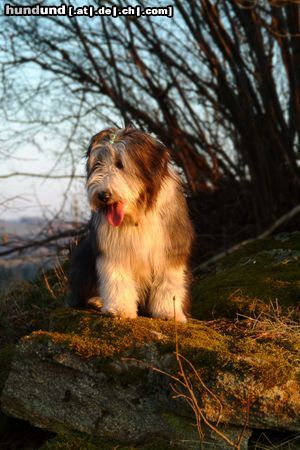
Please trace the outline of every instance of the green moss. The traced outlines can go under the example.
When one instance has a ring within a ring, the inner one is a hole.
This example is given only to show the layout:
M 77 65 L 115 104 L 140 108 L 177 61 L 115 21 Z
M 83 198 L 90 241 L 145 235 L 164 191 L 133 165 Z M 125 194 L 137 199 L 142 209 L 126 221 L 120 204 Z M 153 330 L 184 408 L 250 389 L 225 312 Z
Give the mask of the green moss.
M 91 436 L 81 433 L 74 433 L 62 434 L 55 437 L 46 442 L 39 450 L 97 450 L 112 450 L 116 449 L 123 450 L 133 450 L 137 449 L 150 450 L 165 450 L 170 449 L 171 445 L 166 440 L 160 439 L 151 440 L 143 444 L 131 446 L 113 440 L 109 440 Z M 172 444 L 172 448 L 177 449 L 178 447 Z
M 239 355 L 238 361 L 233 359 L 228 363 L 232 365 L 232 370 L 235 372 L 240 372 L 240 376 L 251 374 L 254 376 L 254 380 L 261 382 L 268 389 L 278 385 L 282 385 L 290 379 L 296 377 L 297 367 L 295 364 L 296 352 L 291 352 L 277 345 L 273 341 L 261 343 L 251 338 L 246 338 L 232 343 L 231 350 L 232 354 L 236 354 Z
M 0 348 L 0 395 L 1 393 L 3 388 L 10 369 L 10 368 L 14 353 L 14 347 L 16 347 L 12 344 L 8 344 Z
M 173 432 L 174 439 L 187 441 L 187 436 L 190 441 L 198 441 L 199 439 L 197 429 L 194 424 L 192 424 L 190 419 L 186 418 L 187 417 L 180 416 L 169 411 L 162 414 L 163 418 L 168 424 Z
M 228 321 L 216 321 L 208 324 L 198 321 L 191 321 L 188 325 L 177 325 L 177 331 L 179 346 L 179 352 L 192 363 L 204 379 L 212 382 L 217 375 L 219 370 L 237 373 L 242 377 L 247 374 L 251 374 L 268 388 L 277 385 L 281 385 L 290 378 L 296 376 L 296 366 L 295 362 L 299 356 L 300 337 L 296 334 L 293 339 L 289 339 L 289 334 L 283 339 L 279 339 L 277 335 L 262 339 L 254 337 L 249 337 L 247 327 Z M 114 377 L 109 361 L 118 360 L 122 357 L 126 359 L 146 362 L 149 345 L 155 344 L 155 348 L 162 356 L 175 352 L 175 340 L 174 323 L 170 322 L 145 318 L 139 318 L 135 320 L 120 320 L 104 317 L 97 313 L 81 310 L 72 310 L 63 308 L 53 313 L 51 320 L 52 324 L 52 331 L 37 331 L 23 339 L 52 346 L 56 352 L 69 351 L 84 359 L 93 359 L 93 363 L 98 369 Z M 126 375 L 131 383 L 135 376 L 138 380 L 147 375 L 147 366 L 130 367 L 130 377 L 125 370 L 116 375 L 121 383 L 122 376 L 126 384 Z M 168 362 L 168 371 L 173 373 L 179 371 L 175 356 Z M 191 370 L 187 363 L 187 369 Z
M 60 435 L 50 440 L 43 445 L 40 450 L 83 450 L 81 449 L 90 450 L 99 450 L 97 449 L 110 450 L 116 447 L 115 443 L 110 443 L 98 438 L 93 437 L 88 435 L 84 435 L 79 433 L 72 434 L 66 434 Z
M 173 352 L 175 348 L 174 322 L 145 318 L 140 318 L 132 320 L 118 320 L 104 317 L 94 312 L 61 308 L 52 314 L 52 332 L 41 331 L 35 332 L 27 339 L 46 339 L 70 349 L 83 358 L 98 357 L 104 359 L 117 357 L 121 354 L 138 358 L 144 358 L 144 350 L 147 344 L 155 343 L 161 353 Z M 224 351 L 229 338 L 216 331 L 202 323 L 198 322 L 177 326 L 178 339 L 180 343 L 180 349 L 191 361 L 206 364 L 214 364 L 219 354 L 227 355 Z
M 276 238 L 255 241 L 226 257 L 216 267 L 213 272 L 197 280 L 194 285 L 193 292 L 193 316 L 203 319 L 220 317 L 233 318 L 239 313 L 248 315 L 266 310 L 271 302 L 278 302 L 279 306 L 286 309 L 299 305 L 300 295 L 300 233 L 295 233 L 283 240 Z

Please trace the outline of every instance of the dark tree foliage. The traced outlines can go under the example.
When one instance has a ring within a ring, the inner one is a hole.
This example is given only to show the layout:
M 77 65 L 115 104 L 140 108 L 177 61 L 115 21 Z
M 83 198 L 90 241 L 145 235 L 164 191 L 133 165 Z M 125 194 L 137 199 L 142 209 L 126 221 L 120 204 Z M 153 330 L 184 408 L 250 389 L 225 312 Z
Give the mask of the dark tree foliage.
M 174 18 L 134 17 L 111 18 L 23 17 L 5 17 L 3 23 L 7 58 L 2 64 L 3 96 L 6 112 L 15 104 L 29 108 L 31 122 L 51 126 L 54 122 L 65 123 L 75 110 L 81 127 L 88 123 L 120 123 L 117 118 L 122 117 L 124 123 L 132 121 L 137 125 L 157 134 L 170 148 L 177 164 L 182 170 L 191 192 L 216 190 L 225 183 L 238 191 L 244 186 L 248 186 L 248 196 L 257 227 L 261 228 L 299 202 L 300 86 L 300 7 L 298 1 L 245 1 L 241 3 L 236 0 L 174 0 Z M 23 66 L 40 68 L 45 78 L 32 77 L 29 90 L 18 77 L 18 72 Z M 47 104 L 47 108 L 39 109 L 39 105 Z

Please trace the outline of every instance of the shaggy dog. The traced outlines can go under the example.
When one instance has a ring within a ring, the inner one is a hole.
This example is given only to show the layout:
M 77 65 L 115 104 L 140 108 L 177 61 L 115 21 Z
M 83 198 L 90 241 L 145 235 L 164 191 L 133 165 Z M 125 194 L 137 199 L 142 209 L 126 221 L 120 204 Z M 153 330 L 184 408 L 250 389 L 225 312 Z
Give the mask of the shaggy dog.
M 185 322 L 189 311 L 189 275 L 188 264 L 193 234 L 193 230 L 188 214 L 187 206 L 179 178 L 169 164 L 169 152 L 161 142 L 148 134 L 133 128 L 106 129 L 93 137 L 87 153 L 87 193 L 92 212 L 89 235 L 77 248 L 73 255 L 70 276 L 70 306 L 92 304 L 94 298 L 100 296 L 102 313 L 121 318 L 136 318 L 139 311 L 153 317 L 165 319 L 173 319 L 175 315 L 177 321 Z

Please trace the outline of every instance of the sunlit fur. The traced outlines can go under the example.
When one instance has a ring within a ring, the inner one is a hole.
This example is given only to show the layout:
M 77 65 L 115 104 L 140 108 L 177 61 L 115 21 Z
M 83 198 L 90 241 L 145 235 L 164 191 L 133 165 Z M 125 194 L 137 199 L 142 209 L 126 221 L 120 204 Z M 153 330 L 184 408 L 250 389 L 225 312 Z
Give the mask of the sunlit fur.
M 87 194 L 92 211 L 91 234 L 73 258 L 73 271 L 71 271 L 71 304 L 84 304 L 98 291 L 101 300 L 103 313 L 122 318 L 136 318 L 139 310 L 151 316 L 166 319 L 174 319 L 174 306 L 176 319 L 185 323 L 189 308 L 189 280 L 188 263 L 193 232 L 179 178 L 169 165 L 169 153 L 163 144 L 149 135 L 133 128 L 104 130 L 93 138 L 87 154 Z M 112 194 L 109 203 L 124 202 L 124 219 L 119 226 L 109 225 L 105 212 L 106 206 L 99 199 L 99 192 L 108 191 Z M 92 280 L 98 280 L 98 287 L 94 286 L 95 282 L 87 279 L 91 271 L 80 269 L 84 264 L 83 253 L 90 262 L 94 259 L 95 275 L 91 274 Z M 84 290 L 83 285 L 89 286 Z

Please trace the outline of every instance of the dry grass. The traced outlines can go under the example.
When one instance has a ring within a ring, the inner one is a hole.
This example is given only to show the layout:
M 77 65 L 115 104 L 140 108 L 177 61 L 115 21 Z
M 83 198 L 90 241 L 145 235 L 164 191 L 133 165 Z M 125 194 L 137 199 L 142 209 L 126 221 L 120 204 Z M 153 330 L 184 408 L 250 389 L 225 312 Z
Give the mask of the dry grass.
M 55 268 L 41 275 L 35 282 L 27 282 L 23 281 L 14 284 L 13 288 L 0 295 L 0 344 L 14 342 L 23 335 L 47 325 L 49 318 L 49 312 L 58 306 L 63 304 L 63 300 L 66 294 L 66 274 L 60 262 L 58 261 Z
M 300 445 L 300 434 L 295 434 L 285 438 L 281 439 L 274 439 L 274 436 L 270 437 L 268 433 L 262 432 L 261 433 L 256 442 L 251 446 L 251 450 L 295 450 L 299 449 Z
M 238 314 L 238 318 L 245 320 L 247 320 L 249 329 L 249 336 L 254 339 L 275 339 L 279 338 L 283 340 L 293 341 L 300 338 L 300 323 L 294 318 L 297 316 L 297 312 L 294 307 L 288 311 L 283 312 L 281 307 L 279 305 L 277 300 L 274 302 L 270 301 L 269 308 L 252 317 L 240 314 Z

